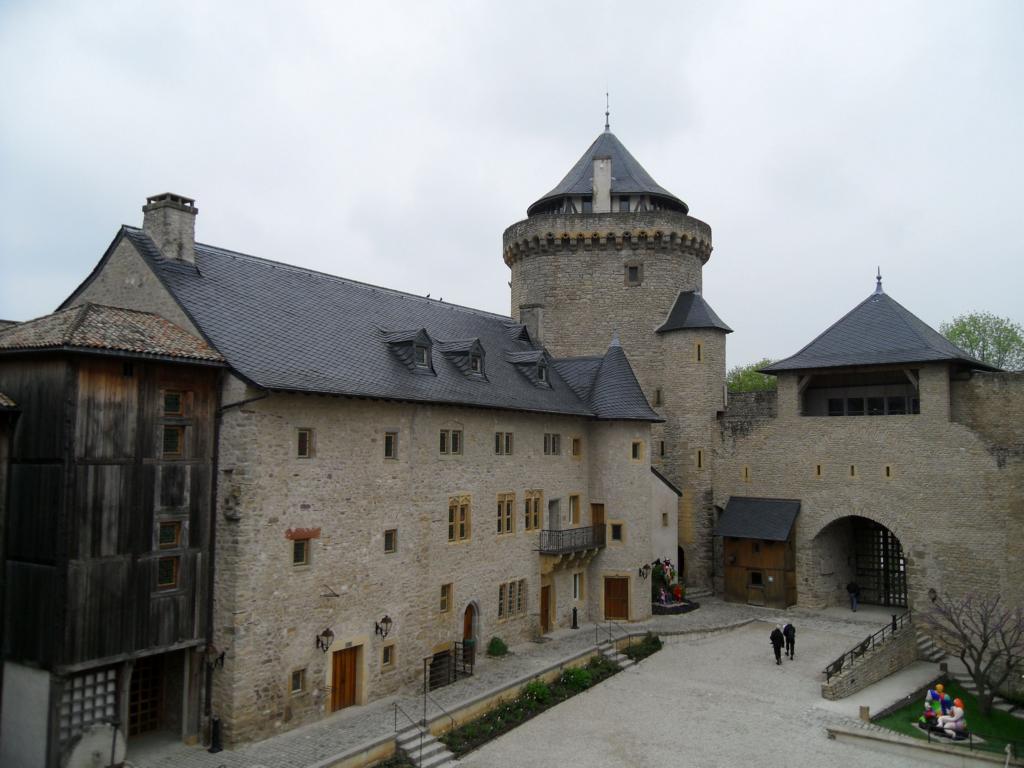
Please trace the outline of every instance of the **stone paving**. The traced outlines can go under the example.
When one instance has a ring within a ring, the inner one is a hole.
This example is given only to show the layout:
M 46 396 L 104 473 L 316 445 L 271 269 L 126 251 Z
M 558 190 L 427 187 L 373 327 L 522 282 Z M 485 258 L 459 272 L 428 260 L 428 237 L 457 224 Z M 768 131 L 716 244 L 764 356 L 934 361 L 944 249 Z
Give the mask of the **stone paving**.
M 128 765 L 138 768 L 308 768 L 365 743 L 394 733 L 394 702 L 415 718 L 422 717 L 422 696 L 410 695 L 383 699 L 339 712 L 314 723 L 262 741 L 212 755 L 201 747 L 189 747 L 178 743 L 129 746 Z M 805 657 L 815 659 L 811 666 L 797 665 L 802 674 L 788 677 L 800 680 L 818 697 L 818 674 L 825 664 L 850 646 L 852 640 L 870 633 L 888 620 L 888 613 L 875 609 L 852 614 L 847 610 L 806 611 L 794 608 L 784 611 L 726 603 L 714 598 L 703 598 L 699 610 L 676 616 L 655 616 L 647 623 L 626 625 L 631 632 L 649 629 L 666 636 L 684 633 L 670 643 L 673 648 L 698 647 L 716 649 L 719 641 L 706 635 L 726 628 L 739 627 L 758 620 L 773 623 L 790 620 L 800 629 L 797 640 L 797 655 L 812 630 L 830 638 L 828 653 Z M 528 643 L 514 647 L 509 655 L 498 660 L 481 656 L 474 675 L 430 694 L 446 709 L 568 658 L 595 646 L 595 626 L 587 624 L 578 630 L 558 630 L 544 643 Z M 703 674 L 722 672 L 720 690 L 707 693 L 719 698 L 731 695 L 730 673 L 735 665 L 724 655 L 691 660 L 683 656 L 668 679 L 687 675 L 694 665 L 704 666 Z M 763 628 L 756 630 L 765 635 L 763 643 L 754 643 L 765 658 L 771 655 Z M 741 720 L 762 707 L 746 705 Z M 428 710 L 429 718 L 441 712 L 435 706 Z M 687 717 L 681 711 L 672 715 L 678 721 Z M 629 673 L 624 673 L 603 684 L 602 688 Z M 662 683 L 676 688 L 676 682 Z M 723 639 L 735 633 L 720 634 Z M 678 709 L 680 701 L 670 705 Z

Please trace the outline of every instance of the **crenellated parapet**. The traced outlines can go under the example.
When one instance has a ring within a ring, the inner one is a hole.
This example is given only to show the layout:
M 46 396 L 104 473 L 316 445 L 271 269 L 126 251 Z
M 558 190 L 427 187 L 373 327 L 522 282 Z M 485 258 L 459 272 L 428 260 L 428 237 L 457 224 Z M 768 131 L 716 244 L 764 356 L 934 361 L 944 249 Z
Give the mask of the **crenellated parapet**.
M 673 251 L 698 257 L 702 264 L 709 260 L 712 249 L 712 237 L 710 225 L 682 213 L 663 211 L 593 214 L 556 214 L 536 215 L 508 227 L 503 234 L 503 259 L 509 267 L 522 258 L 558 249 L 565 250 L 603 249 L 620 251 L 637 250 Z

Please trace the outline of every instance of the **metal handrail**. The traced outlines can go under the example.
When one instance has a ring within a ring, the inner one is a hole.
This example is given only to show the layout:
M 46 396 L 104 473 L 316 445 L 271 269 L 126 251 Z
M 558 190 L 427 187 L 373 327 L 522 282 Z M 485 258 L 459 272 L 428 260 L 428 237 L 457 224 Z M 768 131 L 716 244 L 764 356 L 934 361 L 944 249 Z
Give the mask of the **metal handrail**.
M 615 639 L 613 635 L 613 630 L 618 630 L 627 641 L 627 647 L 631 648 L 633 641 L 633 634 L 622 628 L 618 623 L 610 620 L 604 623 L 600 622 L 595 624 L 595 645 L 599 645 L 601 640 L 601 630 L 606 628 L 607 641 L 615 647 Z
M 601 525 L 561 529 L 545 529 L 540 532 L 538 551 L 544 554 L 566 554 L 585 550 L 603 548 L 606 544 L 606 525 Z
M 433 697 L 424 689 L 423 718 L 424 727 L 427 722 L 427 701 L 428 699 L 445 715 L 449 718 L 451 725 L 451 729 L 454 730 L 456 723 L 454 716 L 449 712 Z
M 398 713 L 401 712 L 405 717 L 419 732 L 419 737 L 418 758 L 417 763 L 422 763 L 422 753 L 425 723 L 425 719 L 422 725 L 415 722 L 396 701 L 394 704 L 394 723 L 395 733 L 398 734 Z
M 856 660 L 862 657 L 885 641 L 886 635 L 890 637 L 905 626 L 909 626 L 912 618 L 912 613 L 909 609 L 902 615 L 893 614 L 890 623 L 866 638 L 826 667 L 823 672 L 826 676 L 826 682 L 830 682 L 832 676 L 836 675 L 852 666 Z

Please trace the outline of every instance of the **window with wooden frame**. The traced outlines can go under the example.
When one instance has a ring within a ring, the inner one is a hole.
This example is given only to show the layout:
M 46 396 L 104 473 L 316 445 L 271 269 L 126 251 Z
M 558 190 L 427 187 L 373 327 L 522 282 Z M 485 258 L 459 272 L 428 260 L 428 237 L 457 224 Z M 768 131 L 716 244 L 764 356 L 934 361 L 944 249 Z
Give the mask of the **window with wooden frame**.
M 497 533 L 500 535 L 514 533 L 514 519 L 515 497 L 515 493 L 506 493 L 497 495 Z
M 526 611 L 526 589 L 527 583 L 525 579 L 518 580 L 518 588 L 516 594 L 515 613 L 522 616 Z
M 157 583 L 156 585 L 158 590 L 168 590 L 177 588 L 179 576 L 180 560 L 179 556 L 158 557 L 157 566 Z
M 556 433 L 544 433 L 544 455 L 560 455 L 560 434 Z
M 481 355 L 477 354 L 470 354 L 470 368 L 472 373 L 477 374 L 483 374 L 483 359 Z
M 439 442 L 439 452 L 443 455 L 458 455 L 463 453 L 462 442 L 463 434 L 462 430 L 450 430 L 446 429 L 440 431 Z
M 397 459 L 398 447 L 398 432 L 389 431 L 384 433 L 384 458 L 389 459 Z
M 570 520 L 572 525 L 579 525 L 581 518 L 581 511 L 580 495 L 576 494 L 569 495 L 569 502 Z
M 430 350 L 425 345 L 415 345 L 415 353 L 414 351 L 415 364 L 419 367 L 430 367 Z
M 314 430 L 310 428 L 300 428 L 296 430 L 296 458 L 312 458 L 314 449 Z
M 304 539 L 294 539 L 292 542 L 292 564 L 295 566 L 304 566 L 309 564 L 310 560 L 310 539 L 306 538 Z
M 183 455 L 185 432 L 185 427 L 181 425 L 163 425 L 162 430 L 162 439 L 161 456 L 164 458 L 179 458 Z
M 158 521 L 158 548 L 162 550 L 165 549 L 175 549 L 181 546 L 182 521 Z
M 391 553 L 395 553 L 397 550 L 397 529 L 386 529 L 384 532 L 384 551 L 386 554 Z
M 582 439 L 579 437 L 573 437 L 571 440 L 571 453 L 572 457 L 577 458 L 582 457 Z
M 439 611 L 444 614 L 450 610 L 452 605 L 453 589 L 452 583 L 448 583 L 441 586 L 439 606 Z
M 631 456 L 632 460 L 639 461 L 643 459 L 643 441 L 633 441 L 631 445 Z
M 304 669 L 293 670 L 290 679 L 290 691 L 292 695 L 298 695 L 304 692 L 306 688 L 306 670 Z
M 175 390 L 165 390 L 163 396 L 163 415 L 169 417 L 179 417 L 183 416 L 183 392 Z
M 524 509 L 525 513 L 524 520 L 524 528 L 527 530 L 539 530 L 541 519 L 541 507 L 543 503 L 543 492 L 539 490 L 531 490 L 525 492 L 525 496 Z
M 495 432 L 495 455 L 512 455 L 513 451 L 513 432 Z
M 386 670 L 394 668 L 396 660 L 395 649 L 395 643 L 388 643 L 382 647 L 381 660 L 381 667 Z
M 499 584 L 498 619 L 504 619 L 524 615 L 526 610 L 526 579 L 521 579 Z
M 471 512 L 469 496 L 460 496 L 458 497 L 450 497 L 448 512 L 448 542 L 455 542 L 469 539 L 471 534 Z
M 549 377 L 547 364 L 543 362 L 539 362 L 536 369 L 537 373 L 537 378 L 539 383 L 546 384 Z

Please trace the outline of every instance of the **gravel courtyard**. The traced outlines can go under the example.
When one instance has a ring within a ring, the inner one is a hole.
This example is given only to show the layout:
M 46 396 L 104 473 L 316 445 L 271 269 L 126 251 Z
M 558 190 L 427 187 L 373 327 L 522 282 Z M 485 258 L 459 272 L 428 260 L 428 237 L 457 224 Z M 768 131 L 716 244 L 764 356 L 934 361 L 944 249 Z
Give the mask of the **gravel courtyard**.
M 464 758 L 459 764 L 484 768 L 557 765 L 608 768 L 623 766 L 660 766 L 789 768 L 869 765 L 876 768 L 915 765 L 907 759 L 828 740 L 824 725 L 851 721 L 820 707 L 820 669 L 850 646 L 849 634 L 813 629 L 798 631 L 795 661 L 776 666 L 767 637 L 773 625 L 757 622 L 730 631 L 695 637 L 668 637 L 662 651 L 589 691 L 562 704 Z

